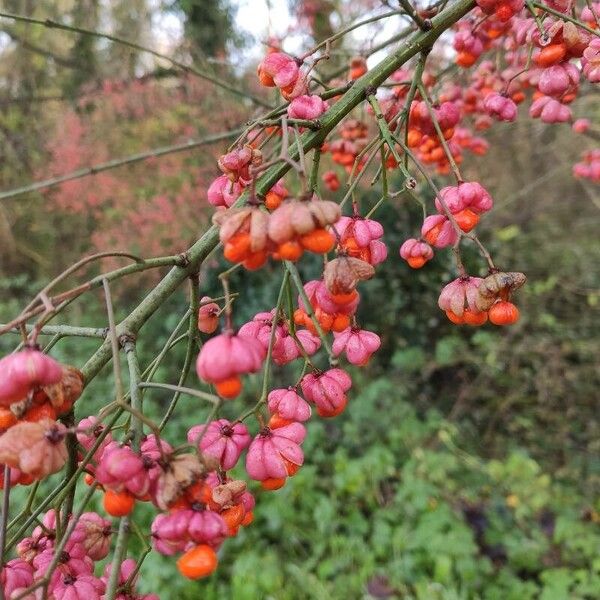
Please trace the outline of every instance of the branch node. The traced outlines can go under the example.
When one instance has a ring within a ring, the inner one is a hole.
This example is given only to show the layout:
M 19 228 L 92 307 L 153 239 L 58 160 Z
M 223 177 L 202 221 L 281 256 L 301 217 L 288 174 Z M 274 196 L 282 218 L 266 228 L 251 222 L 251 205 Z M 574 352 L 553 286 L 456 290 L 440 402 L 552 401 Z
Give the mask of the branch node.
M 190 265 L 190 260 L 188 252 L 183 252 L 178 255 L 175 265 L 181 268 L 185 268 Z
M 119 335 L 118 340 L 121 347 L 127 351 L 131 351 L 135 347 L 135 343 L 137 338 L 135 334 L 131 332 L 126 331 Z
M 365 96 L 367 99 L 372 96 L 375 96 L 377 91 L 377 87 L 375 86 L 370 85 L 365 88 Z

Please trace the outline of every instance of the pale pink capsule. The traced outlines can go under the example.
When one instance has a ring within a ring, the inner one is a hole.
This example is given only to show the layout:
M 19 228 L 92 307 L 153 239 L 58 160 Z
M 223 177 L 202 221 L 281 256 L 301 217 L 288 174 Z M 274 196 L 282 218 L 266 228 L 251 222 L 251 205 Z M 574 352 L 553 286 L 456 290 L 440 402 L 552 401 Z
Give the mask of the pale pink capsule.
M 59 382 L 62 377 L 62 368 L 59 363 L 47 355 L 33 348 L 28 348 L 0 359 L 0 372 L 2 376 L 0 380 L 0 405 L 6 407 L 13 403 L 24 399 L 31 390 L 38 386 L 51 385 Z
M 242 337 L 254 339 L 258 340 L 262 345 L 266 354 L 269 346 L 271 335 L 274 311 L 257 313 L 252 320 L 241 326 L 237 335 Z M 275 335 L 274 344 L 276 347 L 280 340 L 286 333 L 285 328 L 281 325 L 277 325 Z
M 92 573 L 93 569 L 93 562 L 91 558 L 86 555 L 84 547 L 80 544 L 73 544 L 70 539 L 66 544 L 61 559 L 61 565 L 63 569 L 75 575 Z M 54 548 L 48 548 L 33 559 L 34 575 L 36 579 L 43 577 L 54 558 Z
M 282 180 L 281 178 L 271 189 L 270 191 L 284 199 L 288 197 L 290 195 L 288 189 L 285 187 L 283 178 Z
M 306 375 L 301 382 L 301 389 L 306 399 L 316 404 L 319 415 L 326 417 L 339 415 L 345 408 L 347 403 L 346 392 L 351 388 L 352 382 L 350 376 L 341 369 L 335 368 L 324 372 L 310 373 Z
M 571 118 L 571 111 L 569 107 L 548 96 L 542 96 L 534 101 L 530 107 L 529 113 L 532 118 L 539 118 L 546 123 L 556 123 L 569 121 Z
M 158 444 L 154 434 L 150 434 L 142 442 L 140 446 L 140 455 L 149 485 L 151 495 L 155 496 L 156 492 L 156 488 L 159 479 L 163 471 L 160 465 L 160 461 L 163 456 L 168 456 L 173 452 L 173 448 L 169 443 L 162 439 L 160 439 Z
M 573 172 L 576 177 L 583 177 L 595 182 L 600 182 L 600 149 L 596 149 L 583 153 L 582 162 L 575 164 L 573 168 Z
M 27 563 L 31 564 L 35 556 L 36 556 L 48 548 L 52 548 L 54 540 L 44 535 L 38 533 L 34 530 L 32 536 L 24 538 L 19 542 L 16 547 L 17 555 Z
M 287 110 L 289 118 L 311 120 L 319 118 L 328 108 L 328 104 L 318 96 L 314 95 L 300 95 L 292 100 Z
M 445 215 L 439 214 L 426 216 L 421 229 L 421 236 L 431 245 L 438 248 L 443 248 L 455 243 L 457 239 L 457 234 L 451 223 Z
M 187 511 L 177 511 L 170 514 L 160 513 L 155 517 L 151 527 L 151 536 L 154 549 L 161 554 L 171 556 L 180 552 L 184 551 L 188 543 L 187 536 L 187 528 L 189 520 L 186 515 Z
M 216 383 L 241 374 L 257 372 L 261 369 L 266 353 L 264 346 L 260 341 L 251 337 L 245 337 L 229 333 L 225 333 L 209 339 L 203 346 L 197 358 L 196 369 L 199 377 L 205 381 Z
M 580 20 L 592 27 L 596 22 L 596 15 L 600 14 L 600 2 L 590 2 L 588 6 L 583 7 L 580 16 Z
M 129 558 L 123 561 L 120 566 L 118 579 L 117 580 L 119 586 L 127 583 L 130 577 L 135 570 L 136 566 L 136 560 Z M 109 582 L 112 569 L 112 564 L 110 561 L 105 567 L 101 580 L 106 584 Z M 130 582 L 135 585 L 137 577 Z
M 42 520 L 41 525 L 35 528 L 32 533 L 32 537 L 39 541 L 44 540 L 48 542 L 39 550 L 45 550 L 53 547 L 56 536 L 56 511 L 53 508 L 45 513 Z M 82 524 L 78 522 L 70 535 L 67 546 L 73 556 L 79 558 L 83 558 L 86 554 L 85 544 L 86 532 Z
M 359 294 L 347 303 L 341 304 L 333 300 L 324 282 L 323 281 L 319 281 L 315 289 L 315 300 L 319 307 L 328 314 L 334 314 L 338 313 L 348 315 L 354 314 L 358 306 L 360 299 Z M 299 298 L 299 305 L 301 305 Z
M 594 37 L 583 52 L 582 59 L 583 75 L 592 83 L 596 83 L 600 82 L 600 38 Z
M 484 108 L 487 114 L 499 120 L 504 121 L 511 122 L 515 120 L 517 116 L 517 106 L 513 100 L 496 92 L 492 92 L 485 97 L 484 104 Z
M 81 514 L 78 526 L 84 533 L 82 543 L 88 556 L 94 561 L 98 561 L 103 559 L 109 554 L 112 532 L 112 525 L 111 521 L 105 519 L 96 513 L 91 512 Z
M 335 356 L 339 356 L 344 351 L 347 359 L 352 365 L 363 366 L 367 364 L 372 354 L 378 350 L 381 344 L 380 337 L 375 333 L 351 327 L 350 327 L 339 333 L 334 333 L 334 341 L 332 347 L 333 352 Z
M 55 600 L 99 600 L 105 591 L 105 585 L 103 581 L 91 574 L 74 574 L 57 577 L 55 583 L 52 588 L 52 598 Z
M 439 195 L 444 201 L 448 209 L 451 213 L 455 214 L 465 209 L 469 209 L 478 214 L 489 211 L 493 205 L 493 199 L 487 190 L 479 182 L 463 182 L 456 186 L 448 186 L 441 189 Z M 444 214 L 444 208 L 438 196 L 435 200 L 436 208 L 440 214 Z
M 413 268 L 419 268 L 434 257 L 434 253 L 431 247 L 425 242 L 412 238 L 410 238 L 403 243 L 399 251 L 401 257 Z
M 295 83 L 299 75 L 299 69 L 297 63 L 292 57 L 280 52 L 275 52 L 267 55 L 259 65 L 257 71 L 262 84 L 269 87 L 275 87 L 286 88 Z
M 20 588 L 26 588 L 33 584 L 33 568 L 30 564 L 19 558 L 17 558 L 7 562 L 3 567 L 0 573 L 0 584 L 4 591 L 5 598 L 11 598 L 14 591 Z
M 570 89 L 576 87 L 579 82 L 579 72 L 576 66 L 569 62 L 566 62 L 544 68 L 539 79 L 538 88 L 544 95 L 559 97 L 566 93 Z
M 410 118 L 410 124 L 419 128 L 424 134 L 434 134 L 436 130 L 430 115 L 428 107 L 424 101 L 414 101 L 411 107 Z M 433 110 L 442 131 L 456 126 L 460 120 L 460 110 L 456 104 L 452 102 L 444 102 L 439 106 Z
M 382 225 L 377 221 L 370 219 L 365 219 L 361 217 L 352 217 L 342 216 L 333 226 L 340 237 L 342 241 L 351 237 L 355 239 L 357 246 L 361 248 L 365 248 L 369 246 L 372 241 L 377 240 L 383 236 L 384 232 Z
M 99 483 L 112 490 L 119 492 L 125 490 L 138 497 L 144 497 L 150 489 L 150 481 L 141 456 L 135 452 L 128 446 L 119 447 L 115 444 L 104 451 L 96 471 L 96 478 Z
M 94 415 L 81 420 L 78 425 L 76 436 L 78 441 L 86 451 L 89 451 L 94 445 L 104 430 L 104 426 Z M 94 460 L 99 460 L 104 450 L 112 441 L 112 436 L 109 432 L 102 440 L 98 448 L 94 454 Z
M 374 240 L 370 242 L 369 247 L 370 260 L 368 261 L 371 265 L 375 266 L 381 263 L 386 260 L 388 252 L 387 247 L 384 243 L 379 240 Z
M 435 111 L 438 122 L 442 131 L 455 127 L 460 122 L 460 108 L 453 102 L 442 102 L 440 106 Z
M 217 548 L 228 535 L 228 529 L 226 524 L 222 517 L 215 512 L 204 510 L 196 511 L 191 509 L 189 521 L 187 535 L 190 541 L 196 544 L 207 544 Z
M 20 422 L 9 429 L 0 437 L 0 463 L 6 464 L 12 468 L 16 468 L 36 479 L 40 479 L 58 471 L 62 468 L 67 458 L 67 451 L 65 443 L 66 429 L 63 425 L 47 418 L 34 423 Z
M 283 427 L 275 429 L 265 428 L 259 432 L 250 445 L 246 457 L 246 470 L 250 478 L 259 481 L 273 478 L 278 479 L 286 478 L 289 474 L 287 462 L 300 467 L 305 459 L 300 444 L 304 441 L 306 430 L 302 424 L 294 422 Z
M 211 334 L 215 332 L 219 323 L 219 314 L 220 310 L 218 304 L 211 302 L 211 298 L 207 296 L 201 297 L 200 307 L 198 313 L 198 328 L 202 333 Z
M 232 423 L 225 419 L 211 421 L 208 426 L 198 425 L 191 428 L 187 435 L 188 443 L 197 444 L 200 437 L 199 447 L 202 452 L 219 460 L 222 469 L 226 471 L 234 467 L 243 451 L 250 445 L 251 437 L 246 426 L 241 423 Z
M 584 133 L 588 131 L 591 126 L 590 120 L 586 118 L 582 118 L 574 121 L 572 125 L 572 130 L 577 133 Z
M 160 514 L 155 518 L 151 528 L 155 549 L 162 554 L 171 555 L 181 550 L 190 542 L 197 544 L 208 544 L 216 548 L 227 535 L 227 527 L 222 517 L 215 512 L 204 510 L 182 509 L 169 514 Z
M 311 280 L 304 284 L 304 290 L 307 297 L 312 306 L 316 306 L 317 302 L 316 294 L 317 290 L 323 283 L 318 280 Z M 302 296 L 298 294 L 298 306 L 304 310 L 306 310 Z
M 456 32 L 453 42 L 453 48 L 459 52 L 467 52 L 477 58 L 484 52 L 484 46 L 482 40 L 471 32 L 472 27 L 469 24 L 467 27 Z M 459 28 L 461 25 L 459 21 Z
M 484 279 L 477 277 L 472 277 L 468 276 L 458 278 L 446 285 L 442 290 L 438 300 L 438 304 L 441 309 L 445 311 L 450 311 L 459 317 L 463 315 L 466 308 L 473 312 L 479 312 L 476 302 L 478 294 L 478 287 Z
M 229 178 L 225 175 L 219 175 L 210 185 L 207 191 L 207 199 L 210 204 L 217 207 L 231 207 L 243 191 L 243 186 L 238 182 L 231 182 Z
M 298 395 L 293 387 L 285 389 L 276 389 L 271 391 L 268 396 L 268 405 L 269 411 L 273 414 L 277 413 L 284 419 L 301 422 L 307 421 L 311 415 L 311 409 L 307 402 Z
M 250 512 L 254 509 L 255 505 L 255 499 L 251 492 L 245 491 L 240 497 L 240 501 L 244 508 L 246 513 Z
M 237 148 L 225 154 L 220 156 L 218 163 L 220 168 L 226 173 L 238 173 L 245 169 L 252 159 L 252 151 L 250 147 L 246 146 L 241 148 Z
M 319 337 L 306 330 L 300 330 L 296 332 L 297 341 L 289 333 L 286 326 L 285 334 L 279 338 L 273 348 L 272 357 L 274 362 L 279 365 L 283 365 L 295 360 L 303 355 L 299 346 L 300 344 L 305 353 L 311 356 L 317 352 L 321 345 L 321 341 Z

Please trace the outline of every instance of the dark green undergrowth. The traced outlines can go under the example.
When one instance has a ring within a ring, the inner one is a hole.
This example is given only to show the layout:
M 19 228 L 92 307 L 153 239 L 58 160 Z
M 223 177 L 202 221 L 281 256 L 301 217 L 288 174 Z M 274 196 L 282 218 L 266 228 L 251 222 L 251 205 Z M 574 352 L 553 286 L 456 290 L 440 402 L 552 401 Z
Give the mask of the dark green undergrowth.
M 170 590 L 168 598 L 240 599 L 271 598 L 279 600 L 368 598 L 529 600 L 593 599 L 600 596 L 600 530 L 597 511 L 600 507 L 579 493 L 575 486 L 560 482 L 514 443 L 507 443 L 503 457 L 485 461 L 461 447 L 461 430 L 432 409 L 419 416 L 407 397 L 407 388 L 400 382 L 381 378 L 366 385 L 362 393 L 352 398 L 349 411 L 336 420 L 311 422 L 305 447 L 308 464 L 280 491 L 273 493 L 257 492 L 256 522 L 222 547 L 220 568 L 215 576 L 205 582 L 187 583 L 176 576 L 173 560 L 150 555 L 144 568 L 145 589 Z

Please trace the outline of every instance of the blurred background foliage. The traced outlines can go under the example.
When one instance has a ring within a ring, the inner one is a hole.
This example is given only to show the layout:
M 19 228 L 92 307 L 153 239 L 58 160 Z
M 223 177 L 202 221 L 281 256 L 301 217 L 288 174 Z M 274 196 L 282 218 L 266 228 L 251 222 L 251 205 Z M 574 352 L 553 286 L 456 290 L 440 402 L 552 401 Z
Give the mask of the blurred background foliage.
M 482 181 L 496 199 L 495 209 L 481 221 L 480 234 L 501 267 L 526 272 L 530 281 L 517 298 L 523 318 L 514 328 L 463 329 L 450 325 L 435 304 L 441 285 L 454 277 L 450 256 L 441 251 L 424 270 L 413 272 L 396 256 L 401 242 L 419 230 L 421 210 L 400 197 L 375 215 L 385 224 L 389 258 L 364 289 L 359 322 L 382 335 L 383 348 L 365 370 L 353 369 L 354 389 L 347 413 L 331 421 L 311 421 L 306 446 L 307 464 L 281 492 L 259 495 L 255 523 L 223 546 L 219 572 L 206 582 L 192 584 L 177 578 L 173 560 L 150 554 L 143 570 L 143 587 L 167 598 L 301 599 L 361 598 L 529 600 L 594 599 L 600 597 L 600 425 L 598 419 L 600 379 L 599 189 L 571 177 L 570 168 L 588 142 L 565 127 L 544 127 L 525 118 L 512 125 L 497 125 L 485 134 L 492 146 L 486 157 L 466 160 L 465 177 Z M 2 190 L 144 150 L 234 128 L 253 114 L 251 104 L 197 79 L 179 74 L 142 54 L 104 40 L 0 20 L 0 186 Z M 129 250 L 147 256 L 183 251 L 205 227 L 210 215 L 205 199 L 206 184 L 217 174 L 214 160 L 227 143 L 141 163 L 49 190 L 0 201 L 0 322 L 13 318 L 41 285 L 81 255 L 101 249 Z M 236 23 L 237 3 L 220 0 L 109 0 L 2 0 L 1 9 L 103 30 L 155 48 L 156 29 L 168 18 L 180 22 L 182 34 L 163 51 L 187 59 L 256 93 L 253 75 L 226 65 L 265 39 L 251 39 Z M 272 265 L 257 274 L 236 273 L 231 285 L 244 293 L 234 309 L 237 324 L 273 305 L 280 267 Z M 147 325 L 140 340 L 143 363 L 155 356 L 186 310 L 186 290 L 179 291 Z M 347 19 L 345 2 L 296 2 L 309 35 L 320 39 Z M 56 321 L 103 327 L 107 321 L 101 295 L 91 294 L 73 306 Z M 181 439 L 189 426 L 203 421 L 205 408 L 185 397 L 166 430 L 169 440 Z M 114 286 L 118 317 L 125 316 L 154 281 L 146 275 Z M 111 398 L 111 376 L 107 368 L 78 404 L 79 417 L 92 413 Z M 80 366 L 96 347 L 96 341 L 61 339 L 53 349 L 57 357 Z M 176 384 L 183 357 L 183 347 L 174 347 L 154 379 Z M 221 295 L 213 276 L 224 267 L 215 257 L 201 272 L 202 294 Z M 145 396 L 149 416 L 159 419 L 171 397 L 154 389 Z M 597 92 L 583 95 L 574 111 L 599 123 Z M 378 191 L 365 186 L 358 198 L 366 210 L 378 200 Z M 297 379 L 297 367 L 277 371 L 275 385 Z M 256 378 L 236 405 L 253 403 L 260 383 Z M 465 257 L 471 273 L 480 274 L 482 264 L 472 248 Z M 307 258 L 300 269 L 306 278 L 317 275 L 319 265 Z M 9 352 L 17 337 L 0 337 L 0 350 Z M 142 522 L 151 516 L 143 507 L 137 509 Z M 71 281 L 100 272 L 97 267 Z

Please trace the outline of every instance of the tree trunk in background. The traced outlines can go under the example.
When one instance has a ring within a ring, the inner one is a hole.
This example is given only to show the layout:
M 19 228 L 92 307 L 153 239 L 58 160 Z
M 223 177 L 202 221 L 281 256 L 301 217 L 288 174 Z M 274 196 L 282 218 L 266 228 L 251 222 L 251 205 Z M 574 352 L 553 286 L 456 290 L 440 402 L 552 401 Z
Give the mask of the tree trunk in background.
M 109 29 L 115 36 L 144 45 L 149 43 L 148 36 L 151 24 L 151 12 L 146 0 L 112 0 L 110 7 L 110 14 L 111 24 Z M 139 53 L 132 49 L 118 44 L 112 44 L 109 51 L 109 57 L 107 63 L 113 66 L 118 66 L 117 72 L 110 75 L 122 78 L 132 78 L 139 74 L 137 70 L 141 58 Z
M 82 85 L 98 77 L 97 38 L 87 35 L 80 35 L 76 40 L 71 50 L 71 57 L 77 66 L 66 80 L 64 87 L 65 95 L 70 96 L 75 95 Z M 99 29 L 99 6 L 98 0 L 80 0 L 74 5 L 71 15 L 74 23 L 83 28 L 94 30 Z
M 228 42 L 234 38 L 232 9 L 229 0 L 174 0 L 172 6 L 183 13 L 185 18 L 185 32 L 187 40 L 191 45 L 193 54 L 199 51 L 202 56 L 216 58 L 225 58 Z

